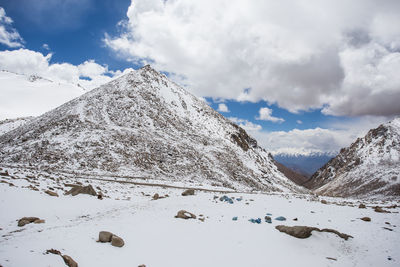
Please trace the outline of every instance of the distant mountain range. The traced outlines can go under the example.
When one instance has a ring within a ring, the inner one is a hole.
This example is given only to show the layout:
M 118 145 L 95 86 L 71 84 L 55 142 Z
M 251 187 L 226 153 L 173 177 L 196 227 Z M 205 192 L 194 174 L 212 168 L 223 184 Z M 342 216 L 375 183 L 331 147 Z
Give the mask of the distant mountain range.
M 279 154 L 276 154 L 273 156 L 276 161 L 282 164 L 296 172 L 301 174 L 309 178 L 313 174 L 335 156 L 331 153 L 310 153 L 306 155 L 300 154 L 288 154 L 283 153 Z

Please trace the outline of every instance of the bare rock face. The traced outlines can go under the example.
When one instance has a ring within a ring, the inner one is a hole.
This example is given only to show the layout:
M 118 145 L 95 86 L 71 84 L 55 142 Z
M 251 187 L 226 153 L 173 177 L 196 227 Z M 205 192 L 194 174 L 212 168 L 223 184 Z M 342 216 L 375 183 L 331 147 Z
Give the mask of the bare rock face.
M 180 210 L 175 217 L 175 218 L 190 219 L 196 219 L 196 215 L 194 215 L 194 214 L 184 210 Z
M 113 235 L 111 241 L 111 245 L 117 247 L 123 247 L 124 245 L 124 240 L 121 238 L 115 235 Z
M 195 194 L 195 190 L 193 189 L 189 189 L 185 190 L 181 195 L 184 196 L 194 195 Z
M 18 220 L 18 226 L 21 227 L 27 225 L 25 224 L 34 223 L 42 223 L 45 221 L 43 220 L 42 220 L 37 217 L 24 217 Z
M 91 185 L 83 186 L 78 185 L 74 185 L 66 194 L 67 195 L 72 194 L 70 195 L 75 196 L 79 194 L 86 194 L 94 196 L 97 196 L 97 194 L 93 187 Z
M 339 232 L 333 229 L 320 229 L 316 227 L 300 226 L 291 226 L 279 225 L 275 227 L 275 228 L 281 232 L 283 232 L 294 237 L 303 239 L 311 236 L 311 232 L 313 231 L 324 232 L 328 232 L 333 233 L 346 240 L 352 236 L 342 233 Z
M 99 242 L 111 242 L 111 241 L 113 234 L 110 232 L 106 231 L 103 231 L 99 232 Z

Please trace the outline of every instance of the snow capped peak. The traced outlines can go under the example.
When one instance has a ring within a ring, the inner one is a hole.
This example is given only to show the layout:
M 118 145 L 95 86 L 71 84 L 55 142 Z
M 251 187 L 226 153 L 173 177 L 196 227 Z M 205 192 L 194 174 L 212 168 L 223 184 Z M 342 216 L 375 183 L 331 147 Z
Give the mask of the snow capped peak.
M 167 183 L 189 183 L 199 186 L 209 185 L 235 189 L 276 191 L 301 190 L 284 176 L 277 168 L 267 152 L 257 146 L 256 142 L 243 129 L 229 121 L 202 101 L 171 81 L 164 75 L 156 71 L 149 66 L 131 72 L 93 90 L 55 109 L 12 131 L 0 136 L 0 163 L 21 167 L 30 166 L 41 166 L 61 172 L 73 172 L 87 175 L 108 176 L 141 177 L 145 179 Z

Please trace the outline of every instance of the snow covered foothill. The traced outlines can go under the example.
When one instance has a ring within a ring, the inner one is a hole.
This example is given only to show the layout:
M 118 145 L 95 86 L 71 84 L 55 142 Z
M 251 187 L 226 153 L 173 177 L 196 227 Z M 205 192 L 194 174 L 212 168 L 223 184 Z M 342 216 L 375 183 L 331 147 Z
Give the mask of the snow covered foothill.
M 322 198 L 316 196 L 288 193 L 222 193 L 196 190 L 194 196 L 182 196 L 183 189 L 127 184 L 110 181 L 84 179 L 8 169 L 2 169 L 0 181 L 0 264 L 4 266 L 65 266 L 60 256 L 44 253 L 52 248 L 70 256 L 81 266 L 138 266 L 142 264 L 149 266 L 177 267 L 184 266 L 341 266 L 398 266 L 400 258 L 398 227 L 400 223 L 399 207 L 385 208 L 399 203 L 388 201 L 365 201 L 367 209 L 358 209 L 358 200 L 324 197 L 327 204 L 321 203 Z M 335 229 L 354 237 L 346 241 L 331 233 L 313 232 L 308 239 L 298 239 L 275 230 L 276 225 L 300 225 Z M 105 195 L 101 201 L 94 196 L 84 195 L 71 196 L 63 194 L 71 183 L 90 184 Z M 125 245 L 121 248 L 113 247 L 108 244 L 96 242 L 100 231 L 109 231 L 124 239 Z M 17 220 L 25 216 L 37 216 L 46 221 L 42 224 L 29 224 L 23 227 L 17 227 Z M 205 220 L 193 219 L 184 220 L 174 217 L 179 210 L 186 210 Z M 378 205 L 392 213 L 377 213 L 371 208 Z M 43 192 L 51 187 L 60 197 L 49 196 Z M 250 218 L 262 218 L 262 222 L 258 224 L 249 223 Z M 268 212 L 272 218 L 272 224 L 266 223 L 264 218 Z M 225 195 L 233 200 L 233 204 L 219 199 Z M 366 216 L 371 217 L 371 223 L 359 219 Z M 156 193 L 164 197 L 156 200 L 152 196 Z M 279 216 L 284 216 L 286 221 L 274 220 Z M 32 190 L 33 185 L 38 191 Z
M 35 117 L 21 117 L 23 118 L 7 119 L 0 121 L 0 135 L 13 130 L 23 125 L 33 119 Z

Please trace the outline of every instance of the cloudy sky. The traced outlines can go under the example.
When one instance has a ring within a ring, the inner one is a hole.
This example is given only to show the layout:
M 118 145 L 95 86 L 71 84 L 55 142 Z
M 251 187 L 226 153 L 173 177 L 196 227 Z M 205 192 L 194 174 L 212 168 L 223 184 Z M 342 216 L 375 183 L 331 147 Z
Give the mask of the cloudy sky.
M 149 62 L 157 70 L 163 72 L 197 96 L 202 97 L 214 108 L 249 131 L 263 146 L 275 152 L 305 153 L 310 152 L 334 152 L 350 143 L 369 129 L 400 114 L 400 1 L 346 0 L 327 1 L 321 0 L 254 0 L 250 1 L 228 0 L 133 0 L 104 1 L 84 0 L 22 0 L 14 1 L 0 0 L 0 69 L 25 74 L 37 74 L 55 81 L 84 84 L 88 89 L 93 88 L 118 76 L 130 69 L 136 69 Z M 9 98 L 19 96 L 10 93 Z

